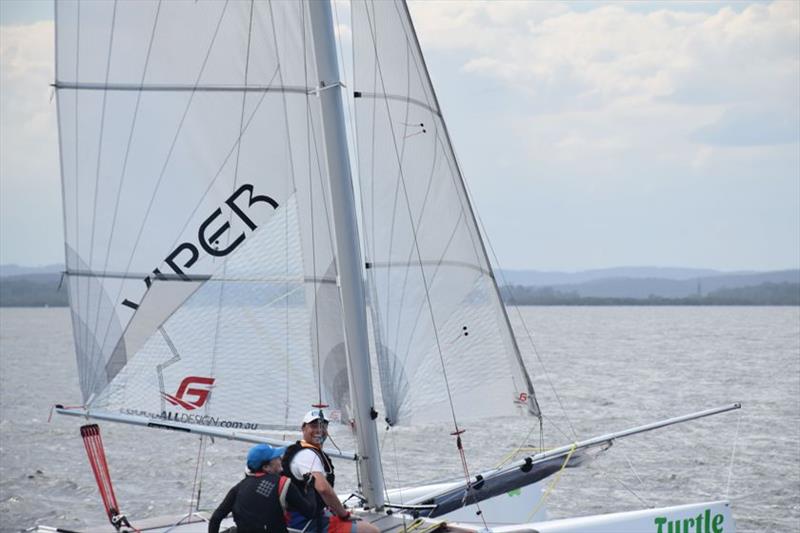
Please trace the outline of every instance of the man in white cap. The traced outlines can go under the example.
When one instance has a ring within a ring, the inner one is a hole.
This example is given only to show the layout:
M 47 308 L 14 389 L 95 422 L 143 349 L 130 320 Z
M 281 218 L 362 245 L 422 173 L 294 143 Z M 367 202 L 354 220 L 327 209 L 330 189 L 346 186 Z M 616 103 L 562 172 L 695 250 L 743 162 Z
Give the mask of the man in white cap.
M 223 501 L 213 514 L 208 523 L 208 533 L 218 533 L 221 521 L 232 511 L 238 533 L 251 533 L 268 531 L 272 533 L 287 533 L 285 513 L 289 506 L 296 511 L 310 517 L 316 514 L 315 500 L 306 498 L 304 491 L 299 490 L 287 477 L 281 475 L 282 468 L 281 459 L 287 448 L 274 448 L 267 444 L 258 444 L 250 449 L 247 456 L 247 472 L 245 478 L 230 490 Z
M 304 529 L 312 522 L 307 532 L 334 533 L 379 533 L 378 528 L 371 524 L 352 519 L 350 513 L 341 502 L 334 489 L 335 478 L 334 467 L 331 459 L 322 449 L 327 436 L 328 421 L 325 417 L 322 409 L 313 409 L 304 416 L 301 427 L 303 439 L 288 447 L 282 461 L 284 474 L 299 484 L 310 477 L 314 481 L 313 486 L 317 500 L 317 513 L 314 519 L 310 520 L 290 508 L 288 525 L 293 528 Z

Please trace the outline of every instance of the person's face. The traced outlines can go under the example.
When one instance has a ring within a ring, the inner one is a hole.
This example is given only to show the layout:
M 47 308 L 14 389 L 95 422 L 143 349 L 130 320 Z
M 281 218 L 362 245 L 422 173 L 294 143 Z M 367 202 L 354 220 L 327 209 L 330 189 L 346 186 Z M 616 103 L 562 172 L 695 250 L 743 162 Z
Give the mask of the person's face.
M 279 457 L 275 457 L 266 464 L 263 468 L 266 472 L 272 474 L 276 474 L 280 473 L 282 469 L 281 458 Z
M 318 419 L 304 425 L 302 429 L 303 435 L 303 439 L 307 442 L 321 447 L 322 446 L 327 435 L 327 423 Z

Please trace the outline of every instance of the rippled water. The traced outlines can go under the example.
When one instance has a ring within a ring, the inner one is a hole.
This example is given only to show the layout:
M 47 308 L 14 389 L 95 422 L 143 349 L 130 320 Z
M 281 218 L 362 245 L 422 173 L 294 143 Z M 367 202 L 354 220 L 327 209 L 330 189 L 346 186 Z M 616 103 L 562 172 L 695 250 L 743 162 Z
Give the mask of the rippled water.
M 534 350 L 515 311 L 510 312 L 546 418 L 545 444 L 552 447 L 583 438 L 736 401 L 743 402 L 742 410 L 622 440 L 588 466 L 566 471 L 547 502 L 553 518 L 729 498 L 740 532 L 797 532 L 800 524 L 800 308 L 531 307 L 519 310 L 534 338 Z M 0 531 L 16 531 L 40 523 L 72 528 L 106 521 L 78 431 L 80 420 L 57 416 L 47 423 L 51 403 L 80 404 L 67 309 L 0 309 Z M 200 445 L 198 437 L 105 423 L 102 430 L 118 500 L 131 518 L 188 512 Z M 422 430 L 398 430 L 382 434 L 386 482 L 393 487 L 459 474 L 460 465 L 453 441 L 431 437 Z M 521 442 L 537 441 L 537 433 L 513 420 L 468 427 L 464 438 L 471 470 L 490 467 Z M 202 464 L 202 507 L 214 507 L 241 474 L 245 444 L 219 440 L 208 446 Z M 354 483 L 353 469 L 339 460 L 337 486 L 348 487 Z M 353 447 L 346 437 L 338 438 L 341 447 Z

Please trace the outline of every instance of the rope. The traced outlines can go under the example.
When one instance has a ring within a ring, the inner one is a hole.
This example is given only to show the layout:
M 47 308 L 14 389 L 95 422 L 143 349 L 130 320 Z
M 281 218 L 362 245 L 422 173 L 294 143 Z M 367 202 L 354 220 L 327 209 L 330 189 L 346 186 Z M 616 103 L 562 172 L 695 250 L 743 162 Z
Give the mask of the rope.
M 430 533 L 438 529 L 443 526 L 446 526 L 446 521 L 441 521 L 432 523 L 426 527 L 420 527 L 427 524 L 427 520 L 420 518 L 416 518 L 411 524 L 406 527 L 404 525 L 404 532 L 409 533 L 413 532 L 416 533 Z
M 528 516 L 526 521 L 531 521 L 534 516 L 539 512 L 555 487 L 558 483 L 562 474 L 573 454 L 577 448 L 577 443 L 573 443 L 560 469 L 556 473 L 542 496 L 536 506 Z
M 125 516 L 119 510 L 119 506 L 116 499 L 105 454 L 99 427 L 96 423 L 80 427 L 80 431 L 91 467 L 103 502 L 108 519 L 118 532 L 123 524 L 131 528 L 138 533 L 139 530 L 133 527 Z
M 737 421 L 736 430 L 733 447 L 731 453 L 728 477 L 725 492 L 725 500 L 729 499 L 729 494 L 732 477 L 733 473 L 735 454 L 740 433 L 740 425 L 742 417 L 740 410 Z
M 554 448 L 530 447 L 520 447 L 510 452 L 499 462 L 497 464 L 493 469 L 499 469 L 515 458 L 518 455 L 523 452 L 529 452 L 535 454 L 547 451 Z
M 649 508 L 654 508 L 653 504 L 642 497 L 635 491 L 629 486 L 620 479 L 603 472 L 602 474 L 603 476 L 616 482 L 620 485 L 636 498 L 644 505 Z
M 189 510 L 189 516 L 193 511 L 193 507 L 196 511 L 200 509 L 200 502 L 202 486 L 202 464 L 204 460 L 205 452 L 205 437 L 201 436 L 198 450 L 196 466 L 190 495 Z M 195 492 L 197 494 L 196 505 L 193 504 Z

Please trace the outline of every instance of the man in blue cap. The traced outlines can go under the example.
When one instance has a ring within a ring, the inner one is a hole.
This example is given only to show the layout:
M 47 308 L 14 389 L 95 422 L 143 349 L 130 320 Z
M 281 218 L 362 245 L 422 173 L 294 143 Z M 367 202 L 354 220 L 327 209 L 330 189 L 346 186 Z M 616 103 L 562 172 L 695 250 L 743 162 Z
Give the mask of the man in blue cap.
M 287 448 L 275 448 L 267 444 L 258 444 L 250 449 L 247 456 L 247 472 L 245 478 L 232 488 L 209 520 L 208 533 L 218 533 L 221 522 L 231 511 L 239 533 L 253 533 L 258 532 L 287 533 L 285 514 L 287 506 L 311 518 L 316 512 L 315 500 L 305 498 L 305 493 L 292 484 L 290 479 L 281 475 L 281 458 Z

